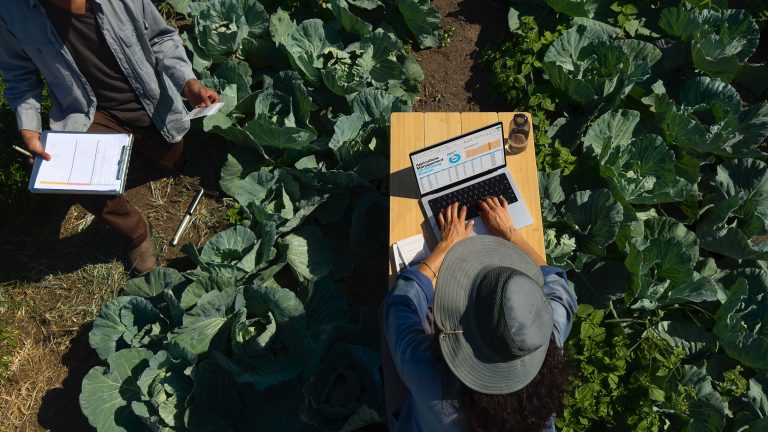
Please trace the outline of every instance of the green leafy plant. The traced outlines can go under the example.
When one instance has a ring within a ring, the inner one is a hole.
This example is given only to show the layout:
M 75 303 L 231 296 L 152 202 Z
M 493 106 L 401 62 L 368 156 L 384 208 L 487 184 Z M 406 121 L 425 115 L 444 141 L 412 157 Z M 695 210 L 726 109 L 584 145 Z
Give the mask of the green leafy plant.
M 635 36 L 642 23 L 638 19 L 639 10 L 633 3 L 617 2 L 610 4 L 610 9 L 618 14 L 617 19 L 617 23 L 618 27 L 622 28 L 625 32 L 631 36 Z
M 686 189 L 692 187 L 683 179 L 675 175 L 675 156 L 666 143 L 658 136 L 637 131 L 636 127 L 640 119 L 640 112 L 624 110 L 607 112 L 594 122 L 584 137 L 584 150 L 600 162 L 600 174 L 610 186 L 614 196 L 631 204 L 655 204 L 665 202 L 678 202 L 683 200 Z
M 255 392 L 313 371 L 327 345 L 349 318 L 345 299 L 333 284 L 324 279 L 313 282 L 300 300 L 291 290 L 276 286 L 273 281 L 267 284 L 244 282 L 255 277 L 253 245 L 247 245 L 247 228 L 236 227 L 215 236 L 201 251 L 198 258 L 205 269 L 209 266 L 218 270 L 190 272 L 184 276 L 171 269 L 157 269 L 143 278 L 130 281 L 123 296 L 104 304 L 90 335 L 91 344 L 110 367 L 95 367 L 84 379 L 80 406 L 96 429 L 121 430 L 144 430 L 139 425 L 185 430 L 197 426 L 186 420 L 199 414 L 187 401 L 207 398 L 205 388 L 195 385 L 205 372 L 204 362 L 215 362 L 217 368 L 243 387 L 244 395 L 230 394 L 231 403 L 247 400 L 247 392 Z M 102 393 L 109 385 L 127 390 L 111 393 L 113 401 L 105 405 Z M 380 410 L 380 404 L 372 404 L 371 410 Z M 237 412 L 235 416 L 247 416 L 246 412 Z M 238 281 L 231 275 L 243 275 Z
M 229 223 L 234 224 L 239 224 L 243 220 L 240 212 L 240 208 L 239 204 L 231 208 L 225 212 L 225 218 Z
M 450 27 L 445 29 L 440 39 L 439 47 L 444 48 L 448 46 L 452 40 L 455 34 L 456 30 L 454 27 Z
M 11 363 L 11 354 L 18 344 L 18 335 L 4 324 L 0 324 L 0 382 L 6 379 L 8 375 Z
M 414 39 L 420 47 L 436 46 L 442 34 L 437 13 L 426 0 L 289 2 L 247 0 L 175 1 L 171 3 L 194 23 L 183 36 L 192 53 L 194 69 L 206 84 L 218 90 L 225 104 L 221 111 L 203 120 L 202 130 L 225 138 L 231 149 L 222 171 L 220 186 L 238 204 L 226 214 L 240 225 L 214 235 L 200 250 L 188 244 L 182 249 L 197 267 L 184 273 L 161 268 L 128 283 L 122 296 L 104 304 L 91 332 L 89 342 L 108 366 L 91 369 L 84 382 L 80 402 L 87 419 L 99 430 L 297 430 L 349 431 L 385 421 L 376 332 L 368 332 L 375 314 L 362 314 L 366 320 L 356 320 L 339 288 L 355 268 L 375 250 L 385 227 L 388 126 L 391 112 L 409 110 L 424 75 L 401 38 Z M 101 403 L 100 390 L 110 391 L 109 403 Z
M 699 158 L 712 154 L 727 158 L 758 157 L 764 155 L 758 147 L 768 135 L 768 102 L 762 102 L 743 109 L 741 99 L 737 91 L 730 85 L 717 79 L 706 77 L 698 77 L 685 82 L 680 92 L 680 104 L 676 103 L 670 99 L 662 85 L 653 86 L 653 94 L 642 99 L 651 106 L 659 120 L 659 124 L 667 140 L 674 142 Z
M 594 16 L 601 3 L 599 0 L 546 0 L 546 4 L 556 11 L 570 16 L 579 17 L 588 17 L 590 18 Z
M 558 19 L 530 9 L 531 16 L 510 12 L 513 40 L 524 23 L 535 19 L 537 27 L 561 32 L 538 65 L 531 61 L 535 95 L 557 98 L 557 110 L 542 112 L 551 125 L 547 133 L 551 140 L 563 142 L 576 161 L 571 171 L 541 163 L 539 178 L 548 262 L 567 269 L 581 305 L 565 348 L 575 361 L 578 373 L 564 413 L 557 420 L 562 430 L 631 430 L 654 431 L 693 430 L 759 430 L 768 426 L 764 419 L 764 338 L 759 336 L 765 308 L 766 264 L 766 146 L 768 114 L 765 101 L 747 103 L 763 92 L 758 66 L 749 63 L 760 36 L 753 19 L 744 11 L 730 10 L 724 2 L 687 2 L 625 3 L 547 2 Z M 501 89 L 517 98 L 519 94 L 502 84 L 508 72 L 494 68 Z M 514 60 L 514 52 L 493 59 L 499 64 Z M 563 15 L 571 15 L 569 27 L 561 30 Z
M 648 78 L 651 73 L 651 68 L 661 57 L 661 52 L 653 45 L 634 39 L 615 39 L 621 34 L 621 30 L 592 20 L 581 19 L 576 22 L 575 26 L 566 31 L 547 49 L 542 65 L 553 85 L 574 100 L 589 107 L 598 107 L 606 103 L 609 109 L 615 107 L 620 100 L 627 96 L 634 85 Z
M 759 40 L 759 29 L 749 13 L 743 10 L 727 10 L 720 12 L 709 9 L 699 10 L 687 10 L 682 6 L 662 10 L 659 24 L 668 34 L 686 41 L 690 41 L 690 50 L 694 66 L 711 77 L 719 78 L 727 82 L 731 81 L 736 75 L 740 67 L 744 65 L 756 50 Z
M 495 48 L 484 52 L 482 62 L 491 68 L 494 78 L 494 86 L 500 90 L 510 104 L 517 110 L 531 112 L 534 128 L 534 141 L 537 152 L 537 164 L 540 169 L 548 171 L 560 169 L 567 173 L 571 171 L 575 163 L 575 159 L 559 141 L 551 139 L 547 133 L 550 125 L 547 113 L 555 110 L 558 101 L 552 90 L 536 72 L 541 68 L 544 53 L 564 29 L 560 28 L 553 32 L 544 31 L 542 35 L 535 20 L 531 15 L 518 18 L 519 14 L 515 9 L 510 9 L 510 28 L 512 32 L 511 38 Z
M 566 431 L 588 431 L 593 424 L 602 423 L 608 426 L 612 424 L 612 420 L 617 409 L 617 403 L 622 391 L 620 382 L 627 373 L 627 365 L 629 358 L 629 340 L 613 325 L 611 333 L 604 326 L 605 310 L 595 309 L 587 305 L 580 305 L 574 321 L 574 325 L 567 347 L 567 353 L 578 363 L 577 376 L 574 382 L 572 393 L 568 396 L 566 409 L 557 422 L 560 429 Z

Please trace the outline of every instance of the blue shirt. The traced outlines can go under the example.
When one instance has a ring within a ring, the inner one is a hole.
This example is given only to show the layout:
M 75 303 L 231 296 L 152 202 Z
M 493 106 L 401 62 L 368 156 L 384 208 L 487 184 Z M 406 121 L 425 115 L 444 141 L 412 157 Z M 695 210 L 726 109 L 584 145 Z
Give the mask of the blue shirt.
M 2 78 L 6 83 L 5 97 L 16 114 L 18 129 L 42 131 L 40 104 L 43 86 L 38 74 L 45 78 L 54 101 L 50 111 L 50 129 L 81 132 L 88 130 L 95 116 L 97 98 L 49 21 L 39 0 L 4 0 L 0 13 L 0 67 Z M 118 1 L 92 0 L 93 11 L 106 40 L 137 96 L 158 129 L 169 142 L 179 142 L 190 127 L 180 93 L 186 81 L 195 77 L 181 40 L 174 29 L 169 27 L 150 0 L 124 0 Z
M 414 268 L 408 268 L 399 274 L 397 282 L 385 300 L 383 314 L 384 334 L 400 377 L 409 390 L 409 395 L 399 414 L 396 430 L 412 432 L 457 431 L 463 430 L 464 420 L 459 408 L 457 399 L 462 385 L 449 370 L 443 360 L 434 352 L 432 327 L 428 317 L 429 309 L 434 303 L 434 288 L 430 279 Z M 541 266 L 544 279 L 543 293 L 548 298 L 554 314 L 554 325 L 553 334 L 558 345 L 562 346 L 570 331 L 577 306 L 576 297 L 568 282 L 565 271 L 557 267 Z M 545 431 L 554 431 L 554 421 Z

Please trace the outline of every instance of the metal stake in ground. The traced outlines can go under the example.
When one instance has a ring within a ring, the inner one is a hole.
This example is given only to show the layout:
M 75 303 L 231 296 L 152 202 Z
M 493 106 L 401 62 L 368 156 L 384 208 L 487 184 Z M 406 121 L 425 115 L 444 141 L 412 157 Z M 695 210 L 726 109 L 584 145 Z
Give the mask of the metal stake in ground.
M 204 188 L 200 187 L 199 191 L 193 199 L 186 211 L 182 220 L 173 238 L 170 243 L 171 246 L 176 246 L 181 236 L 189 224 L 191 220 L 192 216 L 205 192 Z

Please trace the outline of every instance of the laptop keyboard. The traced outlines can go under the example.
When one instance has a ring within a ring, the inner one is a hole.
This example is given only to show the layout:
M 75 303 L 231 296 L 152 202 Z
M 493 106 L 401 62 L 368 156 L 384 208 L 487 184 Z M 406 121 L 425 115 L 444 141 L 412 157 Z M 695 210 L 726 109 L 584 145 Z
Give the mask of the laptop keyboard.
M 491 196 L 503 196 L 510 205 L 518 200 L 505 174 L 504 173 L 469 185 L 465 187 L 437 197 L 427 202 L 436 219 L 441 210 L 456 202 L 461 206 L 467 205 L 467 210 L 466 221 L 478 216 L 480 208 L 476 202 L 481 198 Z

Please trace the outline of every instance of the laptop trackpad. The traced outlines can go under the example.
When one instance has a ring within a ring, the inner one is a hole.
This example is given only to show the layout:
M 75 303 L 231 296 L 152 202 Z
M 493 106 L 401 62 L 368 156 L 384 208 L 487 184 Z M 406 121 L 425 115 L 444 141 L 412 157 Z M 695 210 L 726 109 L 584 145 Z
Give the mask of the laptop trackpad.
M 520 229 L 530 225 L 534 222 L 533 221 L 527 209 L 524 205 L 519 205 L 516 203 L 509 206 L 508 209 L 509 213 L 512 218 L 515 228 Z M 492 235 L 480 217 L 477 217 L 472 220 L 474 220 L 473 235 Z

